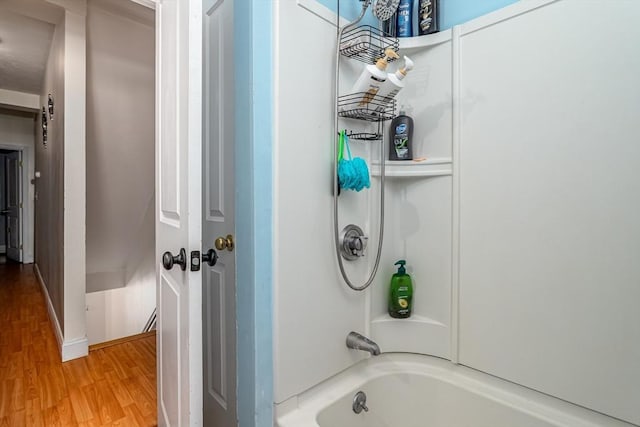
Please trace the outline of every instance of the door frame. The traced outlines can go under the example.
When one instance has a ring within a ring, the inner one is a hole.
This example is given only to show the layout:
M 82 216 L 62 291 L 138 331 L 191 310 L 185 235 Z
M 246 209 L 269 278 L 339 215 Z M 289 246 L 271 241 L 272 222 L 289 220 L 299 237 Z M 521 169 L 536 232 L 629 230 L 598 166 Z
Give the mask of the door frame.
M 18 151 L 22 153 L 22 174 L 20 175 L 23 204 L 23 208 L 21 213 L 22 241 L 23 246 L 22 255 L 23 264 L 30 264 L 34 262 L 34 253 L 35 249 L 34 245 L 35 227 L 35 173 L 34 169 L 35 161 L 35 153 L 34 146 L 28 144 L 7 142 L 0 142 L 0 149 Z

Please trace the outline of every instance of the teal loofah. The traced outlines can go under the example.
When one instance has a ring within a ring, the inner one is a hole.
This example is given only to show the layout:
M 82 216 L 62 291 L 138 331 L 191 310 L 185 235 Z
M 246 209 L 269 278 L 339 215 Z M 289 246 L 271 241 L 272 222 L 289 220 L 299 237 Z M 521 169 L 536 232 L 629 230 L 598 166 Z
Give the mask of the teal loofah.
M 362 189 L 370 187 L 370 182 L 369 171 L 366 162 L 361 157 L 352 158 L 350 150 L 348 137 L 344 131 L 341 131 L 339 140 L 338 169 L 338 177 L 340 188 L 350 190 L 361 191 Z M 345 145 L 347 149 L 348 158 L 343 158 Z

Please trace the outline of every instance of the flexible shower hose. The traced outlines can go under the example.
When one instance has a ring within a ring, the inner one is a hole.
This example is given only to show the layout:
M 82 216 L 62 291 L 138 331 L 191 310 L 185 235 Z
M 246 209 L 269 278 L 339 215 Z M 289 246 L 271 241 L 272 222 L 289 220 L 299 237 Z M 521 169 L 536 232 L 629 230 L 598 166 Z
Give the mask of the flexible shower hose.
M 339 75 L 341 54 L 340 51 L 340 43 L 343 33 L 347 30 L 357 25 L 363 18 L 371 0 L 364 0 L 362 10 L 358 18 L 354 21 L 340 28 L 339 22 L 340 18 L 339 7 L 337 13 L 337 24 L 339 29 L 337 37 L 336 49 L 335 76 L 335 95 L 334 104 L 335 108 L 334 115 L 335 122 L 333 159 L 334 163 L 333 174 L 333 215 L 334 237 L 336 255 L 342 277 L 346 284 L 353 290 L 358 291 L 362 291 L 366 289 L 370 286 L 374 279 L 378 269 L 380 261 L 383 242 L 384 228 L 384 205 L 385 185 L 384 136 L 382 139 L 380 157 L 381 172 L 380 177 L 380 220 L 378 245 L 375 263 L 369 277 L 365 283 L 359 286 L 353 284 L 346 273 L 341 253 L 338 219 L 338 163 L 337 156 L 339 140 L 338 138 L 339 130 L 339 109 L 338 105 L 339 91 Z

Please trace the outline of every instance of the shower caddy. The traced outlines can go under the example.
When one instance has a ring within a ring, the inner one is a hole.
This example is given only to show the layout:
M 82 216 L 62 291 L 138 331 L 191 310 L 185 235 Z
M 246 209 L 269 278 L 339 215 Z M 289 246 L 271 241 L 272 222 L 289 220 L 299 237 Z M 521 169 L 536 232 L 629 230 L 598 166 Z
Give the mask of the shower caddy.
M 363 93 L 352 93 L 340 95 L 339 81 L 340 71 L 340 61 L 343 56 L 361 61 L 367 64 L 374 64 L 377 59 L 384 56 L 384 51 L 389 48 L 397 52 L 399 48 L 399 40 L 374 27 L 367 25 L 358 26 L 368 7 L 371 0 L 364 0 L 361 14 L 358 19 L 338 29 L 335 69 L 334 151 L 333 156 L 334 165 L 333 174 L 334 179 L 333 194 L 333 217 L 335 249 L 340 271 L 345 282 L 352 290 L 361 291 L 367 288 L 374 280 L 380 261 L 383 241 L 384 227 L 385 157 L 386 153 L 383 132 L 384 122 L 395 118 L 396 104 L 395 99 L 389 100 L 377 95 L 373 96 Z M 338 181 L 338 163 L 337 158 L 339 139 L 339 117 L 377 123 L 376 132 L 355 132 L 349 129 L 346 134 L 351 140 L 372 141 L 380 141 L 380 221 L 378 245 L 375 263 L 368 279 L 361 285 L 354 285 L 348 277 L 344 268 L 343 257 L 348 260 L 358 259 L 355 253 L 363 251 L 366 244 L 366 238 L 359 227 L 352 225 L 347 226 L 340 234 L 338 227 L 338 199 L 340 191 Z M 362 103 L 365 95 L 370 102 Z

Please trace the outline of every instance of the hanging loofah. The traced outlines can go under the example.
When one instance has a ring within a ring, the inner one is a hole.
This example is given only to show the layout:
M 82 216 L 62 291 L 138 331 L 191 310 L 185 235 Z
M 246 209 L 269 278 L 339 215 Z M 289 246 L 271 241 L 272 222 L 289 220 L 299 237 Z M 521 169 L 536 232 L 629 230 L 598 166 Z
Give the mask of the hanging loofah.
M 339 139 L 338 170 L 338 178 L 340 188 L 350 190 L 360 191 L 365 188 L 370 188 L 370 180 L 369 171 L 366 162 L 361 157 L 352 158 L 349 143 L 349 139 L 345 131 L 341 131 Z M 344 147 L 346 146 L 348 158 L 344 158 Z

